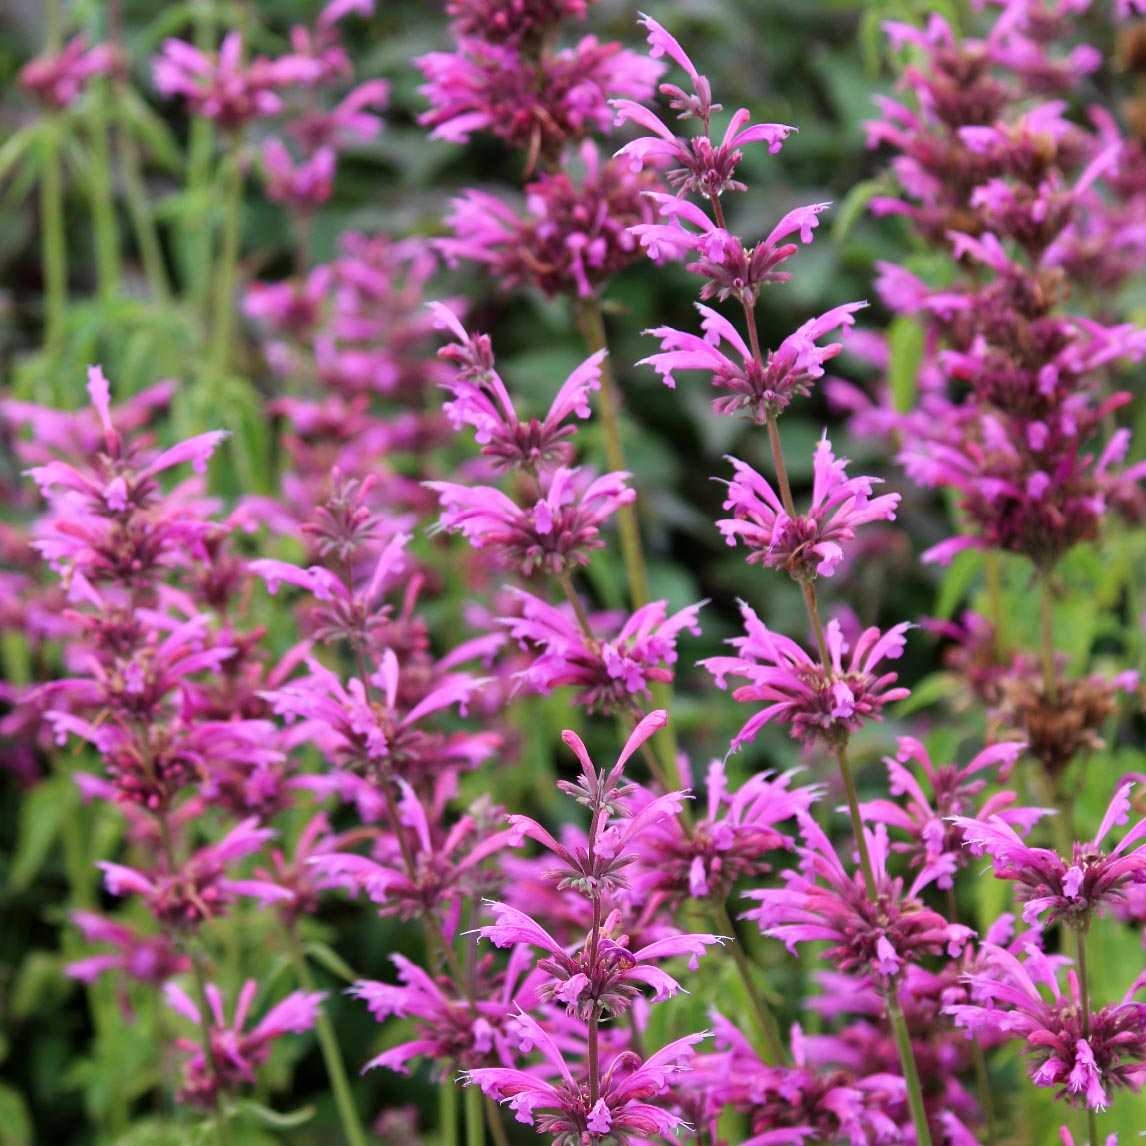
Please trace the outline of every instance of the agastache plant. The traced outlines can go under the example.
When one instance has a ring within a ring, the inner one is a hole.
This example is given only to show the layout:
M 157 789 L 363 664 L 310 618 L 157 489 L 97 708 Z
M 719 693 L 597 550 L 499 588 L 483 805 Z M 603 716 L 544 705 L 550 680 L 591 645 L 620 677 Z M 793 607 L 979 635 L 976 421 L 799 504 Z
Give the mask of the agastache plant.
M 859 856 L 858 890 L 873 912 L 885 894 L 861 818 L 847 747 L 851 734 L 879 715 L 884 703 L 907 695 L 906 690 L 889 688 L 896 675 L 878 670 L 880 660 L 900 656 L 906 624 L 884 633 L 870 628 L 850 650 L 837 621 L 822 622 L 813 582 L 822 565 L 829 575 L 836 565 L 834 549 L 855 524 L 893 517 L 897 499 L 890 495 L 869 503 L 870 478 L 844 488 L 844 470 L 826 449 L 812 512 L 801 516 L 795 505 L 778 430 L 778 417 L 824 373 L 823 364 L 841 351 L 840 342 L 821 347 L 818 340 L 854 322 L 862 303 L 844 304 L 809 322 L 767 356 L 760 345 L 756 317 L 760 288 L 799 247 L 778 242 L 794 233 L 809 242 L 823 204 L 790 214 L 765 242 L 763 259 L 729 229 L 721 199 L 726 192 L 748 190 L 736 174 L 746 144 L 764 143 L 774 154 L 792 132 L 785 124 L 752 124 L 748 109 L 737 109 L 719 136 L 712 117 L 723 108 L 714 102 L 710 85 L 675 38 L 655 20 L 643 16 L 653 57 L 667 56 L 686 72 L 692 92 L 667 82 L 660 89 L 680 119 L 699 121 L 698 133 L 683 137 L 651 111 L 624 98 L 614 101 L 618 123 L 631 122 L 646 133 L 620 150 L 636 171 L 659 159 L 675 165 L 667 174 L 679 197 L 658 200 L 663 223 L 641 229 L 642 243 L 653 253 L 694 259 L 688 268 L 706 279 L 703 298 L 718 294 L 741 304 L 746 338 L 721 313 L 700 304 L 704 337 L 664 327 L 649 332 L 660 340 L 662 353 L 647 360 L 672 386 L 676 370 L 702 370 L 725 396 L 713 403 L 718 414 L 742 414 L 767 429 L 779 493 L 768 506 L 765 480 L 741 463 L 727 508 L 756 516 L 759 529 L 746 535 L 800 584 L 818 651 L 818 661 L 790 639 L 775 637 L 759 622 L 741 642 L 741 658 L 715 658 L 707 663 L 722 687 L 727 673 L 744 674 L 752 683 L 735 694 L 740 701 L 772 701 L 746 724 L 732 746 L 751 738 L 759 726 L 772 719 L 791 724 L 793 735 L 810 742 L 821 738 L 834 750 L 844 782 Z M 931 1142 L 917 1071 L 893 976 L 887 982 L 885 997 L 904 1073 L 918 1143 Z M 882 966 L 899 970 L 899 957 L 882 936 Z M 832 486 L 844 495 L 834 519 L 824 520 L 824 508 L 831 506 Z M 735 542 L 737 533 L 731 521 L 723 526 Z M 755 490 L 755 504 L 743 500 L 747 489 Z

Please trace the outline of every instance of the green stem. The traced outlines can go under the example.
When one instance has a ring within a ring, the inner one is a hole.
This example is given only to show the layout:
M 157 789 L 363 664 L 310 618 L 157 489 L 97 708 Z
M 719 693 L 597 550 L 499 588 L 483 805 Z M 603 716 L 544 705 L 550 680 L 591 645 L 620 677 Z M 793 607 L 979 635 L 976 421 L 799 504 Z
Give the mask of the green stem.
M 355 1105 L 335 1030 L 328 1014 L 324 1009 L 318 1009 L 315 1028 L 329 1081 L 331 1085 L 343 1132 L 348 1146 L 365 1146 L 368 1140 Z M 298 983 L 305 992 L 311 993 L 315 990 L 313 978 L 294 925 L 290 924 L 286 928 L 289 950 Z
M 190 124 L 187 190 L 191 208 L 183 223 L 180 245 L 187 276 L 188 291 L 200 312 L 206 319 L 210 294 L 210 272 L 213 256 L 213 241 L 210 205 L 211 163 L 215 145 L 215 129 L 212 121 L 203 116 L 194 116 Z M 194 28 L 194 46 L 206 55 L 216 50 L 217 22 L 215 5 L 211 3 L 197 4 Z
M 240 134 L 235 132 L 229 154 L 221 250 L 212 283 L 214 305 L 211 326 L 211 341 L 208 362 L 208 377 L 213 388 L 219 388 L 225 379 L 231 359 L 231 344 L 234 330 L 235 300 L 244 178 L 240 154 L 242 143 Z M 214 389 L 214 396 L 218 397 L 219 389 Z
M 483 1096 L 478 1087 L 471 1086 L 466 1088 L 464 1094 L 466 1137 L 466 1146 L 485 1146 L 485 1114 L 483 1110 Z
M 887 1008 L 897 1047 L 906 1085 L 908 1102 L 916 1137 L 917 1146 L 931 1146 L 932 1141 L 923 1099 L 922 1090 L 907 1025 L 896 992 L 890 990 L 886 999 Z
M 196 993 L 196 1002 L 201 1019 L 200 1026 L 201 1039 L 207 1062 L 211 1065 L 212 1072 L 217 1079 L 221 1077 L 216 1056 L 210 1036 L 210 1022 L 211 1012 L 206 992 L 206 982 L 201 960 L 197 952 L 193 951 L 189 951 Z M 214 1099 L 214 1120 L 218 1146 L 231 1146 L 230 1130 L 227 1116 L 216 1092 Z
M 1080 1003 L 1082 1012 L 1084 1039 L 1090 1039 L 1090 1017 L 1089 980 L 1086 951 L 1085 932 L 1079 929 L 1076 933 Z M 1087 1122 L 1089 1146 L 1100 1146 L 1095 1109 L 1087 1105 Z
M 139 152 L 127 118 L 129 86 L 124 70 L 117 68 L 113 80 L 113 119 L 116 125 L 116 154 L 124 190 L 124 196 L 133 231 L 153 299 L 164 307 L 171 299 L 171 288 L 156 228 L 149 208 Z M 124 41 L 121 0 L 107 0 L 108 40 L 119 50 Z
M 460 1146 L 458 1136 L 458 1103 L 457 1099 L 458 1091 L 452 1080 L 447 1079 L 439 1090 L 441 1127 L 444 1146 Z
M 978 1092 L 985 1122 L 989 1146 L 998 1146 L 999 1141 L 997 1124 L 993 1100 L 984 1052 L 976 1034 L 972 1041 L 972 1052 Z
M 91 89 L 90 134 L 91 159 L 88 174 L 91 185 L 91 202 L 98 290 L 101 301 L 106 302 L 117 297 L 120 289 L 119 238 L 112 186 L 108 112 L 109 86 L 107 79 L 97 78 Z
M 1004 597 L 1001 572 L 1001 556 L 997 551 L 989 550 L 984 555 L 989 616 L 994 632 L 995 655 L 998 663 L 1003 664 L 1006 660 L 1008 644 L 1007 619 L 1004 604 Z
M 649 602 L 646 568 L 634 505 L 621 506 L 617 514 L 622 552 L 633 607 L 638 610 Z M 626 470 L 619 417 L 619 398 L 607 356 L 602 363 L 599 402 L 607 463 L 610 471 Z M 578 301 L 576 310 L 578 325 L 587 348 L 593 353 L 608 348 L 603 317 L 598 300 L 594 297 Z
M 1053 601 L 1049 573 L 1043 572 L 1040 576 L 1040 649 L 1045 698 L 1048 704 L 1052 706 L 1057 703 L 1057 689 L 1055 665 L 1055 652 L 1053 617 Z
M 67 267 L 60 146 L 62 127 L 60 119 L 53 115 L 45 124 L 45 152 L 40 185 L 42 228 L 42 253 L 45 296 L 45 341 L 49 356 L 56 357 L 61 353 L 67 301 Z
M 732 957 L 765 1043 L 765 1061 L 767 1065 L 781 1065 L 787 1063 L 787 1056 L 781 1037 L 778 1023 L 768 1004 L 761 994 L 753 977 L 751 965 L 724 902 L 713 902 L 713 913 L 717 928 L 730 939 Z

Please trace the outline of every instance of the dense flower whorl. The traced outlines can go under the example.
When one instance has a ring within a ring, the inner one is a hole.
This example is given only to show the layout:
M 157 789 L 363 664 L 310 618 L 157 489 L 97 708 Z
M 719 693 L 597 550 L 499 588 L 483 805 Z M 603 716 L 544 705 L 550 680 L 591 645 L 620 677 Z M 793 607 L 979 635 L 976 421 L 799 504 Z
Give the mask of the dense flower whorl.
M 1100 844 L 1114 826 L 1127 823 L 1132 805 L 1129 796 L 1133 784 L 1125 783 L 1118 788 L 1092 841 L 1073 844 L 1073 853 L 1069 860 L 1048 849 L 1028 846 L 1001 815 L 990 815 L 984 820 L 955 816 L 952 822 L 963 831 L 967 846 L 976 854 L 991 854 L 996 878 L 1016 881 L 1018 897 L 1024 902 L 1023 918 L 1033 924 L 1045 910 L 1049 924 L 1061 919 L 1074 929 L 1085 932 L 1096 915 L 1101 916 L 1108 904 L 1120 901 L 1127 886 L 1146 884 L 1146 819 L 1139 821 L 1114 848 L 1105 854 Z
M 969 1030 L 1024 1040 L 1029 1058 L 1028 1069 L 1035 1086 L 1051 1088 L 1072 1106 L 1103 1110 L 1110 1104 L 1112 1092 L 1118 1089 L 1140 1090 L 1146 1082 L 1146 1004 L 1131 1001 L 1144 984 L 1140 975 L 1121 1002 L 1092 1010 L 1087 1034 L 1076 975 L 1069 973 L 1070 993 L 1060 992 L 1053 962 L 1036 949 L 1028 951 L 1023 961 L 1002 948 L 983 943 L 982 953 L 987 969 L 969 977 L 973 1003 L 952 1005 L 948 1010 L 957 1025 Z M 1052 996 L 1048 1002 L 1039 988 L 1048 988 Z
M 588 553 L 605 545 L 599 536 L 599 528 L 619 507 L 634 502 L 637 492 L 625 485 L 628 473 L 616 472 L 594 479 L 580 468 L 561 467 L 541 479 L 542 495 L 531 507 L 520 507 L 507 495 L 494 487 L 471 487 L 449 482 L 429 482 L 423 483 L 438 494 L 443 508 L 437 529 L 463 534 L 475 548 L 493 548 L 508 566 L 519 568 L 525 575 L 542 568 L 559 577 L 588 562 Z
M 847 870 L 823 830 L 804 814 L 800 825 L 806 843 L 798 849 L 801 856 L 800 870 L 785 872 L 786 887 L 779 889 L 756 889 L 746 894 L 761 905 L 748 911 L 745 917 L 757 921 L 763 933 L 783 940 L 792 953 L 799 942 L 827 941 L 833 944 L 823 955 L 843 971 L 865 970 L 883 983 L 898 978 L 904 967 L 928 955 L 957 955 L 974 933 L 967 927 L 953 923 L 926 907 L 918 896 L 925 887 L 953 869 L 954 861 L 949 855 L 925 866 L 907 888 L 902 878 L 890 875 L 887 866 L 890 850 L 886 828 L 881 824 L 864 832 L 875 881 L 875 902 L 868 895 L 861 870 Z
M 746 722 L 732 741 L 733 749 L 753 740 L 760 728 L 773 721 L 790 725 L 792 737 L 809 745 L 821 740 L 832 746 L 842 744 L 869 720 L 882 720 L 881 709 L 887 704 L 910 695 L 908 689 L 891 687 L 897 679 L 895 672 L 876 675 L 879 660 L 897 658 L 902 654 L 909 623 L 900 624 L 882 634 L 874 626 L 862 632 L 845 667 L 844 658 L 850 651 L 838 621 L 832 619 L 824 629 L 829 665 L 813 660 L 795 641 L 769 630 L 749 606 L 740 603 L 747 634 L 731 641 L 741 655 L 709 658 L 700 662 L 714 677 L 719 688 L 726 688 L 726 676 L 744 677 L 750 682 L 734 690 L 733 697 L 742 704 L 761 700 L 769 704 Z
M 854 539 L 856 527 L 875 521 L 893 520 L 901 496 L 894 493 L 871 498 L 872 489 L 880 479 L 868 477 L 846 478 L 847 459 L 836 459 L 826 435 L 816 447 L 811 505 L 808 512 L 791 518 L 770 484 L 748 464 L 730 457 L 737 475 L 729 484 L 724 509 L 733 511 L 734 516 L 715 523 L 731 546 L 739 541 L 750 549 L 747 561 L 785 569 L 796 581 L 807 582 L 819 575 L 831 577 L 844 557 L 843 544 Z

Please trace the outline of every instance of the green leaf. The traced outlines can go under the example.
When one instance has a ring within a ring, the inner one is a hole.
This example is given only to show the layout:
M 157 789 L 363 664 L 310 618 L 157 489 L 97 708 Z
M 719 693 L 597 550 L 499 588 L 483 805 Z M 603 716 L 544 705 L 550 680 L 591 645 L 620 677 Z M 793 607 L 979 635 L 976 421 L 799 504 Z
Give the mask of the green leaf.
M 73 807 L 74 784 L 70 777 L 54 776 L 46 779 L 23 795 L 19 816 L 18 841 L 8 876 L 9 889 L 18 892 L 26 890 L 36 878 L 49 858 L 59 835 L 65 813 Z
M 842 242 L 846 237 L 857 220 L 864 211 L 871 199 L 885 189 L 882 180 L 866 180 L 855 184 L 843 199 L 834 215 L 831 236 L 833 242 Z
M 244 1099 L 235 1103 L 234 1110 L 236 1115 L 247 1118 L 257 1123 L 279 1129 L 289 1129 L 303 1125 L 314 1117 L 315 1109 L 312 1105 L 287 1113 L 280 1113 L 250 1099 Z
M 348 983 L 356 982 L 362 977 L 335 951 L 326 943 L 319 941 L 312 941 L 304 944 L 303 949 L 305 955 L 324 968 L 337 978 L 341 979 Z
M 935 607 L 935 615 L 943 620 L 952 617 L 965 598 L 972 584 L 978 576 L 983 566 L 983 554 L 974 550 L 964 550 L 954 557 L 941 585 Z
M 949 673 L 937 672 L 926 676 L 915 686 L 910 696 L 895 706 L 896 717 L 904 717 L 945 699 L 953 693 L 957 687 L 955 680 Z
M 896 410 L 901 413 L 907 413 L 915 408 L 917 393 L 917 380 L 925 349 L 926 334 L 922 324 L 910 316 L 896 316 L 888 327 L 888 343 L 890 355 L 889 370 L 889 381 Z
M 0 1082 L 0 1146 L 33 1146 L 33 1128 L 31 1118 L 26 1101 L 20 1091 L 8 1084 Z

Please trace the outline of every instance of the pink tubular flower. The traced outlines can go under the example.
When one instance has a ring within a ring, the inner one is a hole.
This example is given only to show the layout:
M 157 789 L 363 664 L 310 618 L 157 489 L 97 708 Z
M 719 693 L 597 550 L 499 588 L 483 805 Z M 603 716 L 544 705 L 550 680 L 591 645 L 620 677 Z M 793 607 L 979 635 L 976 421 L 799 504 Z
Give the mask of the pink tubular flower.
M 758 363 L 742 336 L 724 316 L 700 303 L 696 305 L 703 317 L 704 337 L 666 327 L 645 331 L 661 341 L 662 353 L 651 355 L 637 363 L 652 365 L 670 388 L 675 388 L 674 372 L 681 370 L 700 370 L 710 373 L 713 387 L 730 392 L 727 397 L 716 398 L 712 406 L 717 413 L 731 415 L 743 411 L 750 418 L 762 424 L 769 414 L 780 414 L 796 396 L 809 394 L 813 383 L 824 375 L 824 363 L 841 353 L 842 342 L 818 347 L 816 340 L 835 330 L 855 324 L 854 313 L 868 304 L 860 302 L 841 305 L 810 321 L 788 336 L 763 364 Z M 736 362 L 720 349 L 722 342 L 729 344 L 740 358 Z
M 310 211 L 329 200 L 333 193 L 333 184 L 336 162 L 335 152 L 330 147 L 321 147 L 303 162 L 295 163 L 286 147 L 280 140 L 270 139 L 264 145 L 262 151 L 263 170 L 267 198 L 271 201 Z
M 357 981 L 350 992 L 365 1002 L 372 1016 L 380 1022 L 391 1016 L 414 1020 L 418 1037 L 381 1053 L 363 1066 L 363 1072 L 380 1066 L 407 1075 L 411 1059 L 423 1056 L 438 1064 L 456 1064 L 465 1070 L 492 1063 L 508 1066 L 514 1059 L 505 1033 L 506 1021 L 513 1016 L 515 1001 L 518 1007 L 535 1002 L 534 987 L 518 983 L 530 957 L 523 947 L 512 953 L 501 985 L 483 983 L 472 1003 L 447 992 L 447 981 L 442 977 L 437 979 L 398 953 L 389 957 L 398 969 L 399 986 L 377 981 Z
M 1024 1040 L 1029 1058 L 1028 1069 L 1034 1085 L 1055 1089 L 1057 1096 L 1073 1106 L 1101 1110 L 1110 1104 L 1111 1093 L 1118 1089 L 1140 1090 L 1146 1081 L 1146 1005 L 1131 1000 L 1143 986 L 1143 976 L 1138 977 L 1120 1003 L 1109 1004 L 1089 1013 L 1089 1034 L 1084 1031 L 1085 1021 L 1076 974 L 1068 973 L 1069 995 L 1060 992 L 1053 963 L 1038 950 L 1029 950 L 1021 963 L 1010 951 L 983 943 L 980 956 L 987 969 L 969 977 L 973 1003 L 947 1007 L 956 1024 L 970 1031 Z M 1048 1003 L 1039 987 L 1049 988 L 1052 997 Z
M 701 605 L 692 605 L 668 617 L 665 601 L 651 602 L 631 615 L 616 634 L 605 639 L 599 627 L 588 637 L 571 614 L 523 591 L 514 590 L 521 605 L 521 616 L 498 618 L 524 649 L 534 645 L 539 650 L 530 664 L 518 676 L 519 680 L 546 696 L 556 687 L 571 686 L 579 690 L 574 702 L 591 710 L 623 711 L 631 707 L 637 698 L 648 695 L 650 681 L 667 682 L 673 679 L 672 665 L 676 663 L 676 639 L 683 630 L 699 637 L 701 631 L 696 617 Z
M 1002 781 L 1027 745 L 1017 742 L 1004 742 L 987 747 L 962 768 L 955 764 L 936 767 L 923 744 L 911 737 L 901 737 L 896 758 L 886 758 L 892 797 L 904 798 L 902 804 L 891 800 L 879 799 L 860 805 L 864 818 L 908 833 L 911 842 L 892 844 L 892 850 L 908 853 L 912 867 L 921 867 L 946 854 L 952 856 L 960 867 L 966 865 L 965 834 L 952 818 L 968 811 L 990 780 L 980 774 L 993 770 Z M 991 795 L 978 811 L 979 818 L 995 815 L 1025 833 L 1049 811 L 1042 808 L 1014 806 L 1018 796 L 1011 790 Z M 931 791 L 930 798 L 908 764 L 912 759 L 921 765 Z M 951 875 L 942 875 L 936 882 L 940 890 L 953 886 Z
M 633 951 L 626 935 L 614 935 L 620 924 L 620 911 L 614 911 L 602 924 L 595 942 L 591 934 L 579 948 L 569 951 L 526 913 L 504 903 L 490 904 L 496 923 L 481 928 L 479 934 L 500 948 L 525 943 L 550 953 L 537 966 L 551 978 L 539 986 L 542 1001 L 553 1000 L 565 1006 L 568 1014 L 586 1022 L 595 1012 L 615 1016 L 626 1013 L 644 986 L 653 989 L 655 1001 L 665 1000 L 683 990 L 676 980 L 651 962 L 688 954 L 693 970 L 707 946 L 725 941 L 720 937 L 708 933 L 667 935 Z
M 1105 854 L 1100 845 L 1113 826 L 1128 823 L 1131 806 L 1129 795 L 1132 783 L 1120 784 L 1092 842 L 1075 843 L 1069 862 L 1051 850 L 1027 846 L 1002 816 L 995 814 L 981 820 L 957 815 L 951 820 L 964 834 L 966 844 L 974 855 L 991 854 L 996 878 L 1016 881 L 1018 897 L 1024 902 L 1023 918 L 1031 924 L 1046 910 L 1048 925 L 1060 919 L 1076 930 L 1086 932 L 1093 917 L 1103 915 L 1106 904 L 1120 900 L 1127 885 L 1146 883 L 1146 820 L 1140 820 L 1112 850 Z
M 18 85 L 46 107 L 57 110 L 69 107 L 83 92 L 91 76 L 109 74 L 116 61 L 115 49 L 109 44 L 101 44 L 89 48 L 86 37 L 81 35 L 71 39 L 57 55 L 38 57 L 25 64 L 18 74 Z
M 818 575 L 831 576 L 845 555 L 841 544 L 853 540 L 857 526 L 880 520 L 894 520 L 899 494 L 883 495 L 870 500 L 873 485 L 880 480 L 868 477 L 846 478 L 847 459 L 836 459 L 826 436 L 818 443 L 814 458 L 814 477 L 810 511 L 791 519 L 770 484 L 749 465 L 731 457 L 736 473 L 723 508 L 734 511 L 735 516 L 715 523 L 731 546 L 739 540 L 751 549 L 747 561 L 785 569 L 796 581 L 809 582 Z
M 593 36 L 584 36 L 575 47 L 534 58 L 508 43 L 496 44 L 469 37 L 461 38 L 457 53 L 434 52 L 415 60 L 428 81 L 420 91 L 432 106 L 419 120 L 433 129 L 431 136 L 463 144 L 474 131 L 488 131 L 530 155 L 530 160 L 557 158 L 567 141 L 579 139 L 591 132 L 608 132 L 611 118 L 605 92 L 620 92 L 637 101 L 648 99 L 662 67 L 613 43 L 602 44 Z
M 76 911 L 71 914 L 72 921 L 79 929 L 88 943 L 100 943 L 115 947 L 116 951 L 84 957 L 65 966 L 65 974 L 86 983 L 93 983 L 105 972 L 114 970 L 133 980 L 158 986 L 175 975 L 191 970 L 189 957 L 177 951 L 170 936 L 163 934 L 145 936 L 123 923 L 88 911 Z
M 882 720 L 881 708 L 910 694 L 908 688 L 891 688 L 897 679 L 896 673 L 875 674 L 879 660 L 898 658 L 902 653 L 909 624 L 902 623 L 882 634 L 874 626 L 861 633 L 845 669 L 843 659 L 849 650 L 838 621 L 830 620 L 824 634 L 830 660 L 828 668 L 811 658 L 797 643 L 768 629 L 748 605 L 740 603 L 747 635 L 731 641 L 741 655 L 709 658 L 699 663 L 715 677 L 718 688 L 726 688 L 726 675 L 745 677 L 750 683 L 737 688 L 732 695 L 739 702 L 765 701 L 770 703 L 743 726 L 732 742 L 734 750 L 753 739 L 762 726 L 775 721 L 791 725 L 791 736 L 809 745 L 820 739 L 830 745 L 844 743 L 869 720 Z
M 726 190 L 744 190 L 745 186 L 734 178 L 735 169 L 743 157 L 738 148 L 748 143 L 765 142 L 774 155 L 793 129 L 781 124 L 749 124 L 750 112 L 742 107 L 733 115 L 720 142 L 716 144 L 710 136 L 710 114 L 721 106 L 712 102 L 709 81 L 699 74 L 677 41 L 651 17 L 643 16 L 639 22 L 649 30 L 650 56 L 655 59 L 667 54 L 688 73 L 695 94 L 689 95 L 671 84 L 661 85 L 660 92 L 671 97 L 671 106 L 682 111 L 681 118 L 694 116 L 702 120 L 703 134 L 691 139 L 680 138 L 642 104 L 631 99 L 615 99 L 610 101 L 616 112 L 616 125 L 631 121 L 653 134 L 627 143 L 617 154 L 626 158 L 635 172 L 647 165 L 678 164 L 668 174 L 669 182 L 681 189 L 682 194 L 695 191 L 706 198 L 716 199 Z
M 506 564 L 528 574 L 540 568 L 559 576 L 588 563 L 587 552 L 603 547 L 598 527 L 621 506 L 635 501 L 636 492 L 624 485 L 628 473 L 612 472 L 594 480 L 579 468 L 561 467 L 541 479 L 542 497 L 530 508 L 522 508 L 498 489 L 483 486 L 469 487 L 449 482 L 425 482 L 426 487 L 438 493 L 443 509 L 437 529 L 461 532 L 475 548 L 494 548 Z
M 255 898 L 264 906 L 271 902 L 293 899 L 292 893 L 266 880 L 228 878 L 225 873 L 229 863 L 260 850 L 275 833 L 269 829 L 257 827 L 257 820 L 253 817 L 239 823 L 218 842 L 199 849 L 176 871 L 149 876 L 136 869 L 101 860 L 97 865 L 104 873 L 105 886 L 111 895 L 121 896 L 133 893 L 142 896 L 153 915 L 165 926 L 181 930 L 195 930 L 207 919 L 223 915 L 228 905 L 240 896 Z
M 545 1073 L 557 1075 L 555 1082 L 546 1081 L 541 1074 L 519 1069 L 481 1068 L 463 1073 L 464 1083 L 479 1086 L 484 1094 L 510 1104 L 519 1122 L 537 1126 L 539 1133 L 552 1136 L 556 1141 L 601 1146 L 631 1133 L 645 1138 L 675 1133 L 683 1124 L 682 1118 L 645 1100 L 667 1093 L 671 1082 L 688 1069 L 694 1046 L 708 1036 L 706 1031 L 680 1038 L 644 1060 L 629 1050 L 617 1056 L 602 1075 L 599 1101 L 591 1104 L 587 1089 L 577 1083 L 556 1042 L 528 1015 L 522 1014 L 510 1022 L 523 1052 L 537 1048 L 546 1060 Z
M 648 193 L 661 185 L 654 172 L 634 174 L 625 163 L 612 159 L 602 162 L 595 143 L 587 139 L 579 146 L 582 172 L 576 180 L 568 171 L 546 172 L 526 186 L 525 212 L 521 213 L 488 193 L 470 190 L 454 201 L 447 222 L 454 235 L 434 243 L 452 267 L 461 258 L 485 264 L 506 288 L 532 284 L 551 297 L 560 294 L 587 297 L 619 271 L 640 258 L 635 230 L 653 219 Z
M 582 419 L 590 416 L 589 394 L 599 389 L 605 350 L 592 354 L 570 374 L 558 391 L 544 420 L 531 417 L 527 423 L 520 421 L 511 398 L 490 357 L 488 367 L 478 370 L 473 366 L 477 343 L 464 329 L 455 315 L 441 303 L 430 303 L 437 325 L 454 333 L 460 340 L 443 351 L 440 356 L 469 364 L 442 387 L 450 391 L 453 399 L 442 406 L 456 431 L 468 424 L 474 428 L 476 441 L 497 470 L 520 468 L 535 474 L 540 468 L 568 464 L 574 453 L 568 440 L 577 430 L 565 421 L 574 415 Z
M 252 1030 L 244 1031 L 251 1005 L 258 990 L 258 981 L 251 979 L 245 982 L 237 997 L 233 1020 L 228 1024 L 225 1018 L 221 994 L 217 986 L 209 983 L 205 989 L 210 1015 L 204 1016 L 187 994 L 174 982 L 167 983 L 164 993 L 168 1004 L 179 1014 L 199 1027 L 207 1026 L 212 1053 L 208 1062 L 200 1039 L 179 1038 L 176 1045 L 192 1054 L 185 1067 L 183 1084 L 177 1096 L 179 1100 L 206 1109 L 215 1105 L 217 1094 L 234 1092 L 245 1085 L 256 1083 L 255 1068 L 267 1059 L 273 1042 L 287 1033 L 302 1033 L 313 1028 L 325 992 L 293 992 L 273 1007 Z
M 632 879 L 645 895 L 650 892 L 668 896 L 673 903 L 692 897 L 723 902 L 740 879 L 758 877 L 771 869 L 764 857 L 775 851 L 792 848 L 794 840 L 776 828 L 778 824 L 808 811 L 823 790 L 818 786 L 789 789 L 793 772 L 776 777 L 766 772 L 754 774 L 733 793 L 728 790 L 723 761 L 714 760 L 707 772 L 707 810 L 687 834 L 676 819 L 665 819 L 644 829 L 633 843 L 640 863 L 640 874 Z
M 785 872 L 785 889 L 756 889 L 745 894 L 760 904 L 744 916 L 757 921 L 763 933 L 783 940 L 794 955 L 796 943 L 826 941 L 833 944 L 823 955 L 842 970 L 863 969 L 885 983 L 898 978 L 905 966 L 930 955 L 957 955 L 974 932 L 927 908 L 918 897 L 923 888 L 954 869 L 954 859 L 947 855 L 923 867 L 909 887 L 886 870 L 890 851 L 886 827 L 864 828 L 876 889 L 874 900 L 869 896 L 860 870 L 848 871 L 820 827 L 805 814 L 800 825 L 806 844 L 800 848 L 800 870 Z
M 209 56 L 183 41 L 169 38 L 163 42 L 161 55 L 155 59 L 153 66 L 156 87 L 164 97 L 184 96 L 192 114 L 209 118 L 225 128 L 236 129 L 251 119 L 276 115 L 284 105 L 274 89 L 297 84 L 310 85 L 323 76 L 324 68 L 318 60 L 290 54 L 273 61 L 261 56 L 244 65 L 242 39 L 236 31 L 225 36 L 217 56 Z

